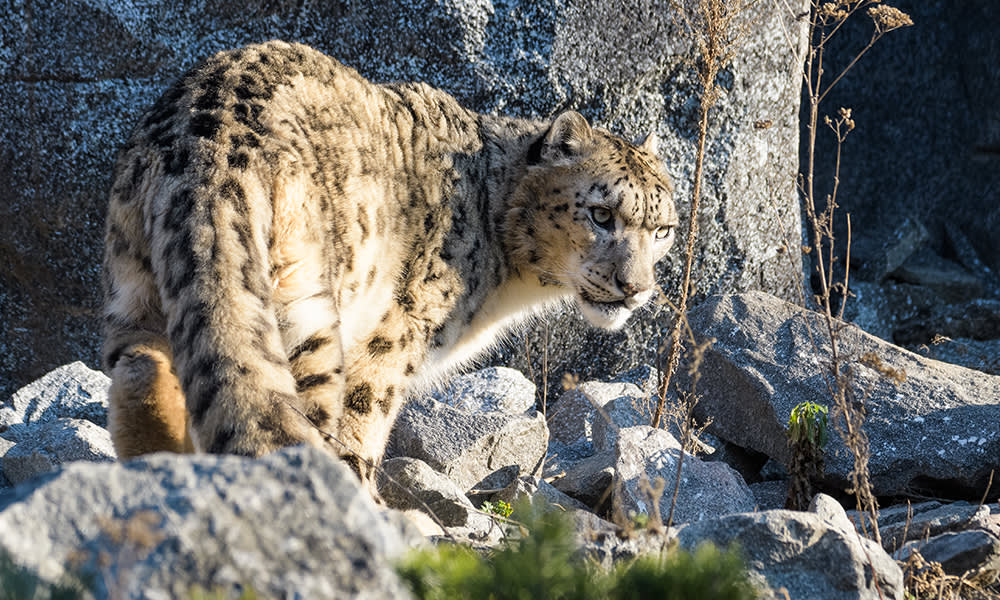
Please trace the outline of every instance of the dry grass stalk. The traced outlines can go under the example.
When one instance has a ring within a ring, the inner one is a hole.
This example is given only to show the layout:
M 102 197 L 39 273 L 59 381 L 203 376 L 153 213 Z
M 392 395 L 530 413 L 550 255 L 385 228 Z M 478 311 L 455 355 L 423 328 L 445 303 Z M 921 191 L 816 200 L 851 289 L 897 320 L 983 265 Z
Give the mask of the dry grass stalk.
M 682 450 L 679 455 L 667 526 L 672 524 L 681 480 L 685 453 L 693 446 L 693 413 L 697 400 L 696 387 L 700 374 L 699 370 L 704 354 L 711 342 L 698 344 L 686 320 L 687 309 L 692 290 L 692 272 L 695 243 L 698 235 L 698 217 L 704 174 L 705 149 L 707 145 L 709 113 L 723 92 L 717 83 L 718 72 L 730 62 L 742 39 L 751 29 L 750 9 L 756 4 L 756 0 L 734 2 L 723 0 L 699 0 L 682 5 L 679 1 L 673 4 L 675 11 L 682 17 L 697 49 L 696 69 L 700 85 L 698 131 L 693 188 L 684 259 L 684 266 L 678 303 L 673 304 L 674 323 L 671 329 L 668 342 L 659 349 L 659 378 L 657 400 L 651 424 L 655 429 L 661 426 L 670 385 L 684 347 L 682 331 L 686 329 L 688 333 L 687 340 L 692 346 L 690 364 L 691 388 L 689 392 L 681 394 L 675 416 L 680 426 Z
M 654 429 L 660 426 L 670 383 L 677 366 L 683 346 L 681 340 L 682 321 L 690 298 L 694 248 L 698 233 L 698 213 L 702 188 L 709 113 L 722 94 L 716 80 L 720 70 L 730 62 L 741 40 L 750 29 L 749 9 L 756 4 L 756 0 L 734 2 L 725 0 L 699 0 L 694 10 L 675 2 L 673 7 L 684 20 L 697 48 L 696 68 L 701 88 L 698 121 L 699 125 L 691 206 L 688 224 L 684 267 L 675 320 L 667 347 L 667 358 L 659 365 L 663 376 L 651 425 Z
M 687 307 L 691 295 L 694 249 L 698 234 L 698 217 L 704 174 L 704 162 L 707 143 L 709 113 L 720 97 L 722 92 L 716 81 L 720 70 L 730 63 L 742 39 L 751 30 L 750 10 L 758 1 L 697 0 L 683 4 L 681 0 L 673 3 L 673 8 L 684 21 L 697 50 L 695 66 L 700 85 L 698 132 L 693 187 L 679 300 L 675 305 L 667 301 L 674 310 L 674 322 L 665 348 L 661 345 L 658 364 L 660 373 L 656 405 L 651 422 L 652 427 L 659 428 L 662 422 L 668 392 L 683 349 L 682 330 L 688 330 L 687 340 L 692 344 L 691 375 L 691 391 L 680 395 L 677 413 L 682 439 L 667 525 L 672 525 L 680 485 L 685 454 L 693 445 L 693 414 L 697 399 L 695 389 L 700 376 L 699 369 L 704 354 L 711 342 L 698 345 L 686 320 Z
M 654 482 L 651 482 L 643 475 L 640 480 L 640 490 L 645 496 L 651 508 L 650 515 L 650 519 L 647 528 L 652 531 L 660 532 L 664 532 L 664 526 L 659 508 L 659 504 L 665 490 L 666 484 L 665 480 L 661 477 L 657 477 Z
M 885 364 L 877 354 L 873 352 L 867 352 L 860 357 L 859 362 L 864 365 L 878 372 L 885 377 L 893 382 L 897 385 L 901 384 L 905 381 L 907 376 L 905 371 L 901 369 L 897 369 Z
M 693 445 L 692 439 L 694 431 L 694 410 L 697 403 L 697 396 L 696 392 L 697 384 L 701 377 L 700 370 L 705 353 L 715 341 L 714 339 L 704 341 L 699 344 L 694 343 L 693 335 L 684 318 L 684 325 L 688 330 L 693 346 L 691 350 L 691 358 L 689 363 L 688 374 L 690 378 L 690 391 L 681 394 L 686 411 L 682 422 L 681 433 L 681 449 L 678 455 L 677 467 L 675 475 L 675 483 L 672 495 L 670 508 L 667 521 L 667 527 L 672 526 L 682 475 L 682 468 L 685 455 Z
M 850 364 L 841 353 L 839 341 L 844 307 L 848 294 L 849 264 L 844 265 L 843 281 L 835 281 L 833 265 L 835 261 L 833 225 L 839 185 L 841 148 L 847 136 L 856 127 L 850 109 L 841 108 L 835 118 L 825 117 L 824 122 L 837 138 L 832 192 L 825 197 L 825 209 L 818 211 L 814 182 L 815 166 L 815 148 L 821 102 L 837 84 L 885 33 L 912 24 L 912 20 L 899 10 L 881 4 L 876 0 L 853 0 L 821 3 L 813 0 L 809 24 L 809 47 L 805 60 L 803 74 L 809 106 L 806 170 L 800 184 L 812 246 L 816 250 L 813 263 L 819 275 L 820 290 L 815 299 L 824 320 L 830 345 L 827 384 L 832 399 L 835 427 L 854 458 L 850 493 L 855 495 L 859 511 L 871 513 L 872 538 L 880 542 L 877 520 L 877 503 L 872 492 L 868 470 L 869 444 L 863 428 L 865 415 L 863 398 L 856 398 L 851 383 L 853 376 Z M 864 8 L 875 25 L 871 38 L 842 71 L 828 83 L 824 82 L 824 54 L 831 39 L 853 15 Z M 835 304 L 838 297 L 843 299 L 837 309 Z
M 913 550 L 901 564 L 904 576 L 904 587 L 907 591 L 907 599 L 920 600 L 998 600 L 1000 593 L 996 584 L 983 584 L 980 580 L 980 574 L 973 572 L 964 573 L 960 576 L 946 574 L 941 563 L 925 559 L 918 550 Z

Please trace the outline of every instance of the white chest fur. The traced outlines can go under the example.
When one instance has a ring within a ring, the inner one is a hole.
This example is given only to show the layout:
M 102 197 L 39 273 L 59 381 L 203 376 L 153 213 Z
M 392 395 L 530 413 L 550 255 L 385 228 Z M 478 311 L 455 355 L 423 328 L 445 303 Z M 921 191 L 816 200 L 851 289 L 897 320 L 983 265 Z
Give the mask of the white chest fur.
M 553 286 L 542 286 L 537 283 L 516 279 L 505 283 L 490 293 L 467 326 L 452 328 L 443 345 L 430 351 L 423 367 L 417 372 L 412 389 L 435 384 L 455 370 L 467 364 L 500 341 L 508 330 L 530 324 L 534 317 L 570 299 L 572 295 L 564 288 Z

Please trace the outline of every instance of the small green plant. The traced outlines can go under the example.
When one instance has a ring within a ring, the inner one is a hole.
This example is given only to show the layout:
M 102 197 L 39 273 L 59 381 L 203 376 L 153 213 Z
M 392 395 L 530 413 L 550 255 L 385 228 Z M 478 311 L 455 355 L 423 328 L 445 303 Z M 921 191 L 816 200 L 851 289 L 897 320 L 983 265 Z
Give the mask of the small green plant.
M 789 419 L 788 437 L 793 444 L 807 444 L 821 449 L 826 444 L 828 437 L 828 410 L 826 406 L 810 402 L 802 402 L 795 406 L 791 412 Z
M 513 513 L 524 526 L 521 537 L 510 541 L 489 557 L 483 557 L 468 548 L 448 544 L 413 554 L 399 567 L 399 573 L 418 599 L 441 600 L 456 598 L 479 598 L 497 600 L 515 600 L 541 598 L 556 600 L 638 599 L 652 597 L 738 600 L 756 598 L 756 592 L 750 583 L 738 550 L 722 551 L 710 545 L 702 546 L 694 554 L 675 549 L 663 555 L 639 559 L 609 572 L 603 571 L 579 558 L 568 521 L 559 511 L 545 511 L 539 505 L 519 504 Z
M 488 598 L 492 579 L 484 560 L 470 548 L 448 543 L 443 543 L 433 550 L 425 550 L 411 554 L 403 564 L 398 567 L 399 574 L 417 598 L 425 600 L 449 600 L 453 598 Z
M 824 461 L 823 449 L 828 439 L 828 410 L 826 406 L 810 402 L 802 402 L 795 406 L 790 414 L 787 433 L 791 451 L 791 458 L 789 467 L 790 477 L 786 507 L 795 510 L 806 510 L 814 494 L 814 483 L 823 477 Z
M 708 599 L 739 599 L 756 598 L 757 594 L 747 578 L 742 558 L 737 549 L 721 550 L 709 542 L 697 547 L 696 552 L 673 551 L 663 556 L 654 556 L 641 558 L 615 573 L 615 582 L 611 587 L 610 597 L 623 600 L 638 600 L 647 598 Z
M 513 512 L 513 508 L 510 503 L 502 500 L 499 500 L 495 502 L 485 501 L 480 508 L 485 512 L 499 516 L 506 519 L 510 517 Z

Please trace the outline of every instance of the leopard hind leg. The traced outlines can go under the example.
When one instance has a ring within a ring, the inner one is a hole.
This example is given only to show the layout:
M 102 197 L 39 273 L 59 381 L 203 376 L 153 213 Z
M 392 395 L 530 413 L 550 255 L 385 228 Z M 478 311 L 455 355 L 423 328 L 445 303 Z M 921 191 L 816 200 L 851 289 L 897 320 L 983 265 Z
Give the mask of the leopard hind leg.
M 109 428 L 116 451 L 120 459 L 127 460 L 137 456 L 162 451 L 181 453 L 193 453 L 194 448 L 190 434 L 188 414 L 180 384 L 172 368 L 172 355 L 163 335 L 137 333 L 119 356 L 110 370 L 112 382 L 109 392 Z
M 194 451 L 185 399 L 173 367 L 173 356 L 164 332 L 165 322 L 153 276 L 148 267 L 148 252 L 135 231 L 135 214 L 118 205 L 106 233 L 106 247 L 104 274 L 106 292 L 105 307 L 105 341 L 103 351 L 104 371 L 112 378 L 109 393 L 109 427 L 118 458 L 125 460 L 141 455 L 161 451 L 189 453 Z

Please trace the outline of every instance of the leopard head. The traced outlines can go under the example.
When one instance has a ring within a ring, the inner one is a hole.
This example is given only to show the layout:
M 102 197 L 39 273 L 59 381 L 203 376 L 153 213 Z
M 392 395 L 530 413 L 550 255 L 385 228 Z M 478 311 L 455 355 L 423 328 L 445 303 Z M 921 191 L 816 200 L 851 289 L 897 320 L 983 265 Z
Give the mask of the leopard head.
M 559 115 L 548 130 L 528 150 L 526 170 L 508 218 L 506 235 L 519 268 L 533 273 L 543 285 L 561 285 L 570 293 L 591 325 L 610 330 L 619 329 L 637 308 L 649 301 L 656 287 L 654 266 L 671 248 L 679 220 L 672 200 L 672 183 L 656 153 L 657 140 L 652 134 L 636 146 L 603 129 L 591 127 L 581 115 L 569 110 Z

